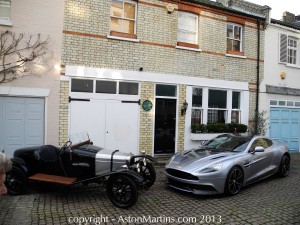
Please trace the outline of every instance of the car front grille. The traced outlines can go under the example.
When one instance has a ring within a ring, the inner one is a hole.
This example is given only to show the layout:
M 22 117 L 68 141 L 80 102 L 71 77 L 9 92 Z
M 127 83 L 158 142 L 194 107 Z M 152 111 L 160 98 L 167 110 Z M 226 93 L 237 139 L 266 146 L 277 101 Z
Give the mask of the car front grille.
M 166 169 L 167 174 L 168 174 L 175 177 L 188 180 L 199 180 L 199 178 L 189 173 L 184 172 L 179 170 L 173 169 Z
M 217 193 L 216 189 L 213 187 L 209 185 L 202 185 L 192 184 L 176 181 L 172 179 L 169 178 L 168 180 L 168 184 L 179 188 L 181 189 L 192 190 L 199 190 L 211 192 L 215 192 Z

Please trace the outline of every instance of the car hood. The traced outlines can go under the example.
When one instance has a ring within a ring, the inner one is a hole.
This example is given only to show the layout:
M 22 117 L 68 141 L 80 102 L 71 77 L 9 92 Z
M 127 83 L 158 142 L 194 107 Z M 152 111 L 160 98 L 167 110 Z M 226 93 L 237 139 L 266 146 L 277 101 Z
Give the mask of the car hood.
M 184 171 L 189 172 L 199 171 L 199 168 L 213 164 L 218 163 L 227 159 L 231 158 L 237 154 L 237 153 L 221 151 L 213 150 L 209 150 L 199 149 L 197 150 L 189 150 L 182 153 L 179 153 L 174 156 L 166 166 L 166 168 L 170 168 Z

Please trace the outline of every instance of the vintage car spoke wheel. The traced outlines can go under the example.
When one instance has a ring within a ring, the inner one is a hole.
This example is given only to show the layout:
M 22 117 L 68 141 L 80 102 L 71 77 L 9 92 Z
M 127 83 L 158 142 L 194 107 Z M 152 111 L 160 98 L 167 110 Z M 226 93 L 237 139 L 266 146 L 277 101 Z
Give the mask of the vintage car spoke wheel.
M 115 174 L 117 175 L 113 175 L 108 179 L 107 188 L 107 192 L 108 196 L 112 203 L 118 207 L 123 208 L 128 208 L 134 205 L 136 202 L 138 198 L 138 190 L 136 185 L 134 181 L 129 177 L 125 175 Z
M 147 189 L 149 188 L 155 183 L 156 179 L 156 173 L 155 169 L 153 165 L 149 163 L 145 164 L 147 165 L 143 165 L 141 166 L 139 172 L 136 166 L 134 163 L 134 171 L 138 172 L 143 178 L 144 179 L 142 185 L 144 187 Z
M 282 158 L 278 174 L 280 177 L 284 177 L 288 176 L 290 168 L 290 159 L 288 155 L 284 155 Z
M 24 194 L 26 191 L 28 183 L 28 180 L 26 175 L 20 168 L 13 166 L 11 170 L 6 174 L 6 181 L 5 183 L 7 187 L 9 195 L 10 194 L 15 195 Z
M 238 167 L 233 167 L 229 172 L 226 180 L 225 189 L 225 193 L 229 195 L 235 195 L 239 193 L 243 185 L 244 176 L 243 175 L 243 171 Z

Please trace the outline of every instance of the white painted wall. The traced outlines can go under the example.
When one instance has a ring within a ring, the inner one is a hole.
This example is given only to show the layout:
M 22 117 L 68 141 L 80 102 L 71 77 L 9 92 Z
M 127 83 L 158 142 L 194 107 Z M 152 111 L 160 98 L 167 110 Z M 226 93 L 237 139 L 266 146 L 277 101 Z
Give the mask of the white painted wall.
M 279 34 L 284 33 L 296 37 L 300 40 L 300 31 L 275 24 L 270 24 L 267 28 L 265 34 L 265 40 L 264 73 L 265 71 L 264 78 L 260 85 L 260 111 L 264 110 L 268 111 L 266 117 L 268 120 L 270 108 L 269 104 L 270 100 L 281 100 L 300 101 L 300 96 L 277 95 L 273 94 L 266 94 L 266 85 L 294 88 L 300 89 L 300 50 L 298 53 L 298 67 L 294 67 L 287 65 L 278 63 L 279 61 Z M 286 77 L 283 81 L 280 76 L 281 71 L 286 73 Z
M 40 33 L 45 37 L 50 36 L 51 40 L 51 44 L 50 48 L 53 52 L 55 61 L 55 65 L 59 66 L 61 63 L 61 52 L 63 24 L 63 20 L 64 0 L 12 0 L 11 9 L 11 20 L 12 26 L 4 26 L 0 24 L 0 30 L 8 30 L 30 34 L 36 34 Z M 46 98 L 46 136 L 45 140 L 46 144 L 58 145 L 59 117 L 59 98 L 60 70 L 55 67 L 50 71 L 38 77 L 29 76 L 4 84 L 0 84 L 0 86 L 8 86 L 22 88 L 37 88 L 48 89 L 50 92 L 49 97 Z

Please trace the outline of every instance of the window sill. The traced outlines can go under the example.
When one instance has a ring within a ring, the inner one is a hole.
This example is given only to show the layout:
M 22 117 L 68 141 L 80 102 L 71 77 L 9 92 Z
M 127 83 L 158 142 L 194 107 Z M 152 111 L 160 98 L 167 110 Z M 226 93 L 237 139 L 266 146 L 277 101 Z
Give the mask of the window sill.
M 245 59 L 248 57 L 239 55 L 229 54 L 225 54 L 225 56 L 229 57 L 238 58 Z
M 139 39 L 135 39 L 122 37 L 115 36 L 107 35 L 107 38 L 110 39 L 119 40 L 133 42 L 139 42 Z
M 191 51 L 202 52 L 202 50 L 201 49 L 193 48 L 186 47 L 180 46 L 178 46 L 177 44 L 176 49 L 188 50 Z
M 286 68 L 287 67 L 297 68 L 300 69 L 300 66 L 299 65 L 291 64 L 286 64 Z
M 0 26 L 12 26 L 13 25 L 11 21 L 7 20 L 1 20 L 0 18 Z

